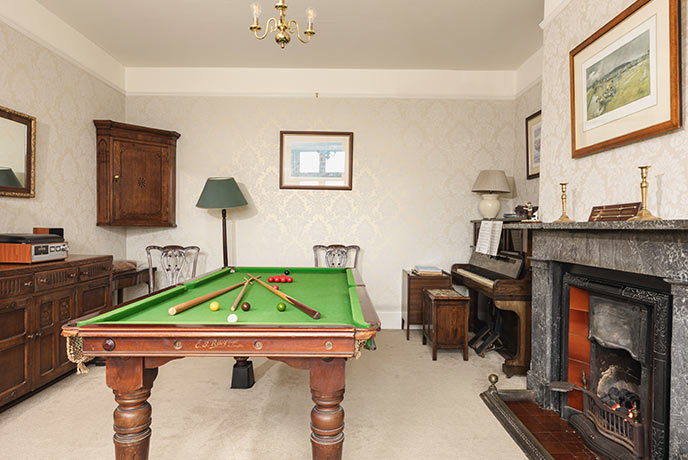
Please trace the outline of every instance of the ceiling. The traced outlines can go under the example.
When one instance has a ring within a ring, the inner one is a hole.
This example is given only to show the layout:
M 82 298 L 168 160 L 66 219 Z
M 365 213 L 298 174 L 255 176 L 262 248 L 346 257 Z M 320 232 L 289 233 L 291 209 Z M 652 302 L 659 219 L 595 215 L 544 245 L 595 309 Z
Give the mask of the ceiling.
M 544 0 L 287 0 L 287 16 L 305 24 L 307 6 L 316 8 L 315 35 L 309 45 L 302 45 L 292 36 L 292 42 L 282 51 L 271 36 L 262 41 L 256 40 L 248 29 L 252 19 L 249 5 L 255 1 L 262 7 L 261 25 L 276 14 L 272 0 L 39 0 L 37 1 L 127 67 L 266 67 L 299 68 L 494 70 L 515 70 L 542 45 L 542 32 L 538 24 L 543 20 Z

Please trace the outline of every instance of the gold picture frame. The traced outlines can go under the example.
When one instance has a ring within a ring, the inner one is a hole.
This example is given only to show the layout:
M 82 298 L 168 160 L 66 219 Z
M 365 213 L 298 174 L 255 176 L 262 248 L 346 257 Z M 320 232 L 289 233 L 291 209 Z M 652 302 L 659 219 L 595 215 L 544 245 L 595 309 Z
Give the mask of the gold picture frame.
M 638 0 L 570 52 L 571 129 L 572 157 L 577 158 L 606 150 L 674 130 L 681 126 L 681 99 L 679 57 L 679 0 Z

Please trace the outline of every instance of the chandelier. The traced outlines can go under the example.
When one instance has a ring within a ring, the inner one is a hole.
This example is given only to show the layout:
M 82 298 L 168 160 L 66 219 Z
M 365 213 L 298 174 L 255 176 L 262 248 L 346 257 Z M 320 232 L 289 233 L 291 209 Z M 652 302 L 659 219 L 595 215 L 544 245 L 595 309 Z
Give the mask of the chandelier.
M 255 37 L 261 40 L 265 38 L 270 33 L 276 32 L 275 37 L 275 41 L 284 49 L 291 39 L 291 34 L 295 34 L 302 43 L 308 43 L 315 32 L 313 29 L 313 22 L 316 15 L 315 10 L 311 8 L 307 9 L 308 21 L 308 27 L 304 32 L 306 39 L 302 38 L 300 33 L 298 21 L 294 20 L 286 20 L 285 14 L 287 7 L 283 0 L 278 0 L 275 6 L 279 13 L 279 19 L 273 17 L 267 21 L 265 34 L 259 35 L 259 31 L 263 28 L 259 25 L 259 17 L 261 13 L 261 9 L 259 5 L 255 3 L 251 5 L 253 16 L 253 24 L 248 28 L 254 32 Z

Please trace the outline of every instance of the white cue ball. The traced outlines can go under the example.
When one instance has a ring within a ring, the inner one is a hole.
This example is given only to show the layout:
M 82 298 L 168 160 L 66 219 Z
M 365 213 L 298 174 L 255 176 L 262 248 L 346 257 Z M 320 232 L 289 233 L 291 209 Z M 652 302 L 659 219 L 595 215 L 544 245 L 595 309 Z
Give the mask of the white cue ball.
M 231 314 L 227 317 L 227 321 L 231 323 L 236 322 L 237 322 L 238 318 L 239 317 L 235 314 Z

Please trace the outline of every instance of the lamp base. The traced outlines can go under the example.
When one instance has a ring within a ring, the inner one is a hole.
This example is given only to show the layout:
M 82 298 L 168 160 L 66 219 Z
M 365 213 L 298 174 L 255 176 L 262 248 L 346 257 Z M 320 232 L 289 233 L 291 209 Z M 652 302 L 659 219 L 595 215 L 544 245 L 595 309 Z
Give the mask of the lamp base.
M 499 213 L 501 205 L 498 194 L 491 194 L 487 193 L 482 195 L 483 199 L 481 200 L 479 205 L 479 209 L 484 219 L 492 219 L 496 217 Z
M 573 219 L 569 218 L 566 214 L 563 214 L 556 220 L 552 222 L 559 223 L 570 223 L 575 222 Z

